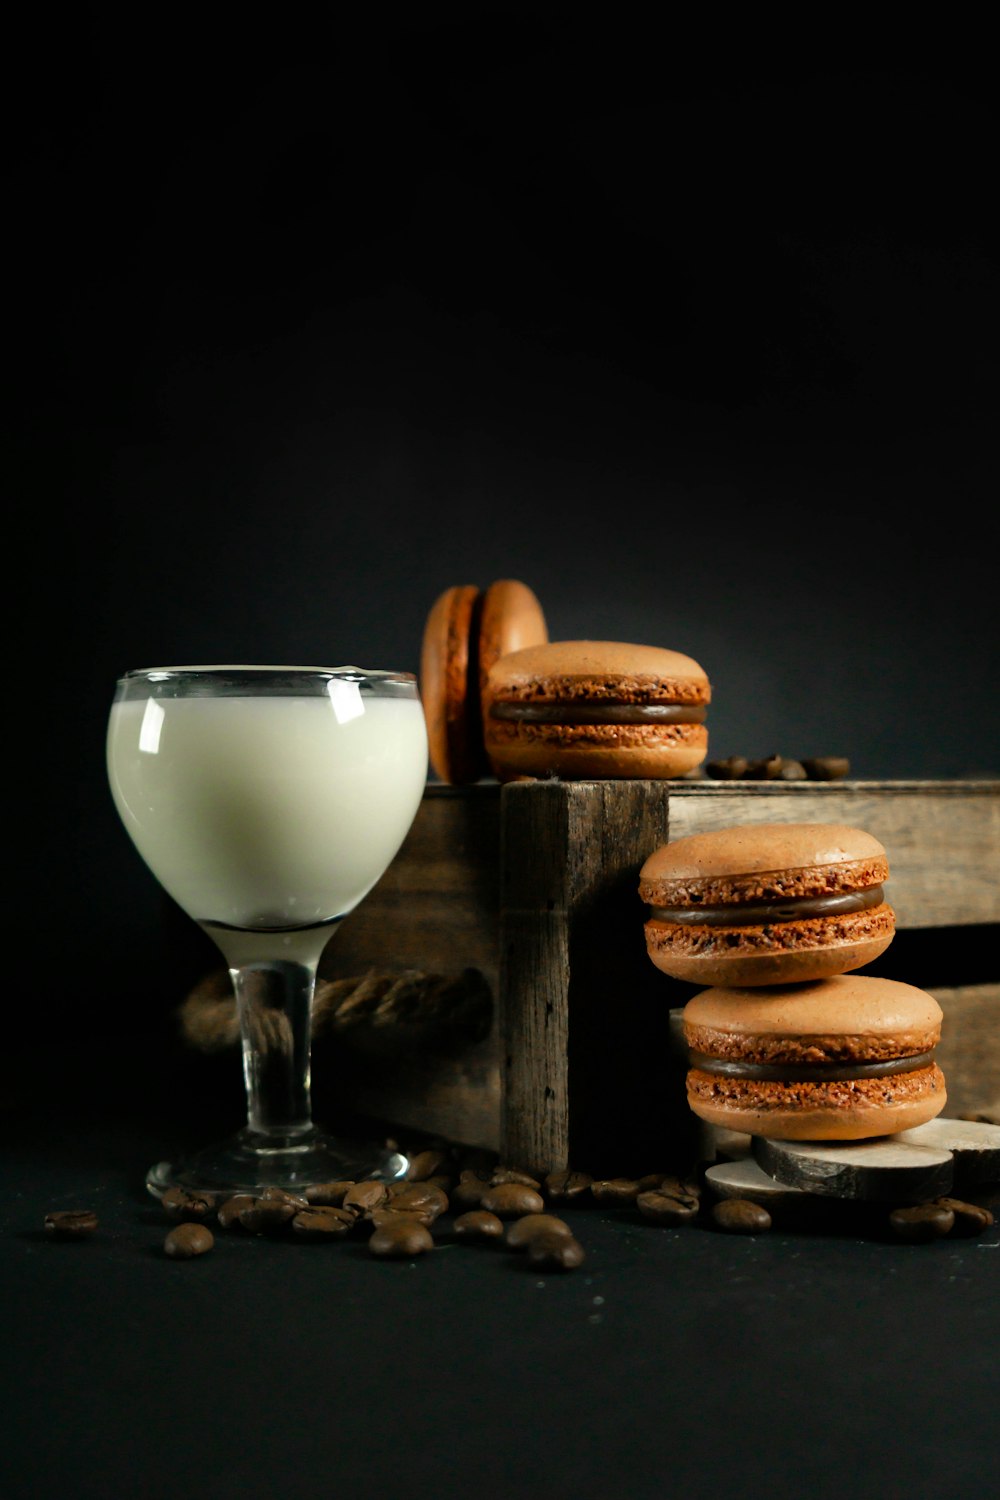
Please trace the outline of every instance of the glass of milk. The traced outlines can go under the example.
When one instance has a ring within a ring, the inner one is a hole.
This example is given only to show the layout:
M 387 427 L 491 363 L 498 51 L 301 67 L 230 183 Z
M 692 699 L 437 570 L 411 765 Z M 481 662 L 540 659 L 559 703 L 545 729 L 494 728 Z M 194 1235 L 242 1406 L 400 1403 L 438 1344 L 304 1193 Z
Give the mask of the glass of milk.
M 403 1176 L 408 1163 L 400 1153 L 343 1141 L 313 1124 L 310 1103 L 310 1015 L 320 956 L 338 926 L 382 876 L 409 831 L 425 788 L 428 756 L 426 726 L 414 675 L 357 668 L 236 666 L 160 667 L 129 672 L 119 679 L 109 719 L 107 742 L 108 773 L 115 806 L 139 854 L 165 890 L 213 939 L 227 963 L 238 1004 L 248 1111 L 246 1126 L 231 1138 L 181 1161 L 156 1163 L 146 1184 L 157 1197 L 169 1186 L 213 1192 L 259 1191 L 270 1185 L 295 1191 L 320 1181 Z

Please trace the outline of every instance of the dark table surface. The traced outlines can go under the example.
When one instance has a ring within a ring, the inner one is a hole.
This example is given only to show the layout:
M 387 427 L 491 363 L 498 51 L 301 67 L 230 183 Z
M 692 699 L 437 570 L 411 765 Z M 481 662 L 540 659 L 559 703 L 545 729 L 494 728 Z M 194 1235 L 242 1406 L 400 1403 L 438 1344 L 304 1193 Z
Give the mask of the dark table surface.
M 377 1261 L 362 1238 L 317 1245 L 218 1232 L 212 1253 L 183 1263 L 164 1256 L 165 1217 L 143 1186 L 144 1172 L 182 1132 L 202 1144 L 222 1121 L 177 1088 L 97 1090 L 73 1067 L 44 1100 L 26 1082 L 3 1110 L 2 1280 L 5 1298 L 0 1492 L 6 1500 L 45 1500 L 48 1496 L 310 1500 L 325 1493 L 456 1496 L 628 1497 L 762 1495 L 949 1497 L 990 1492 L 1000 1474 L 995 1433 L 1000 1411 L 1000 1222 L 976 1237 L 905 1245 L 886 1234 L 883 1215 L 783 1224 L 756 1238 L 723 1234 L 706 1223 L 657 1228 L 626 1209 L 565 1210 L 587 1254 L 572 1273 L 540 1273 L 508 1249 L 454 1243 L 447 1215 L 435 1225 L 436 1250 L 415 1261 Z M 54 1243 L 42 1230 L 48 1210 L 93 1207 L 100 1229 L 85 1243 Z

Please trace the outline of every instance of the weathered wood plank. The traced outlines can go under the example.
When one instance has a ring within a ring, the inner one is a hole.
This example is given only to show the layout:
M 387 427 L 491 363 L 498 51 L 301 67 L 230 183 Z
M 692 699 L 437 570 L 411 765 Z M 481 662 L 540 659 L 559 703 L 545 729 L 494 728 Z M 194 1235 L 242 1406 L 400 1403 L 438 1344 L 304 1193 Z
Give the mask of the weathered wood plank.
M 1000 1119 L 1000 983 L 930 989 L 944 1012 L 941 1041 L 937 1050 L 937 1058 L 945 1077 L 948 1095 L 947 1111 L 950 1116 L 978 1112 Z
M 901 929 L 1000 922 L 1000 782 L 856 782 L 826 783 L 663 783 L 670 804 L 671 839 L 733 825 L 757 822 L 839 821 L 869 831 L 886 846 L 891 876 L 886 890 Z

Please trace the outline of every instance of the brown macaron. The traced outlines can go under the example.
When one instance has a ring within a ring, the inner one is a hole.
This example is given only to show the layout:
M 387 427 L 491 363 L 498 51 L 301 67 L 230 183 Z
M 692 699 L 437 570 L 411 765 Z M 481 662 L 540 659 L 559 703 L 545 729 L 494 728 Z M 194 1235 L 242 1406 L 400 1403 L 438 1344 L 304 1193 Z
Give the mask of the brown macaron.
M 947 1099 L 944 1077 L 933 1056 L 941 1034 L 942 1010 L 932 996 L 908 984 L 852 973 L 808 984 L 745 989 L 718 986 L 696 994 L 683 1009 L 682 1024 L 688 1051 L 687 1098 L 693 1112 L 711 1125 L 772 1138 L 796 1140 L 851 1140 L 888 1135 L 923 1124 L 941 1113 Z
M 706 755 L 708 739 L 704 722 L 712 691 L 704 670 L 690 657 L 669 649 L 616 642 L 568 641 L 542 644 L 506 655 L 495 663 L 488 680 L 488 709 L 484 721 L 486 749 L 501 778 L 558 776 L 565 779 L 664 778 L 681 776 L 698 766 Z
M 639 894 L 649 908 L 645 926 L 646 949 L 654 965 L 672 977 L 695 984 L 748 986 L 803 982 L 848 972 L 870 963 L 888 947 L 895 933 L 895 916 L 881 889 L 890 872 L 883 844 L 866 832 L 837 823 L 746 824 L 680 838 L 653 851 L 640 870 Z
M 488 773 L 490 768 L 483 737 L 483 697 L 490 668 L 504 654 L 547 640 L 547 628 L 541 605 L 532 590 L 518 580 L 497 580 L 484 591 L 475 585 L 456 585 L 445 590 L 435 601 L 427 617 L 423 634 L 420 669 L 420 691 L 427 725 L 431 766 L 442 781 L 455 785 L 472 783 Z

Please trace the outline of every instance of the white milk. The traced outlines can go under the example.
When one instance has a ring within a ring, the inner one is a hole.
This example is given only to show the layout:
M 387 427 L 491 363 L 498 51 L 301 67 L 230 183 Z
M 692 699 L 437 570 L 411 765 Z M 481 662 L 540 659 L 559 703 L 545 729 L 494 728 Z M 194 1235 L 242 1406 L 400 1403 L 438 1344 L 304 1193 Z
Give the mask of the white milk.
M 427 770 L 427 739 L 422 709 L 418 700 L 362 696 L 352 683 L 337 683 L 335 697 L 200 697 L 115 703 L 110 714 L 107 752 L 112 795 L 126 828 L 153 874 L 182 908 L 196 920 L 242 928 L 302 927 L 336 918 L 351 910 L 382 875 L 408 832 L 423 793 Z

